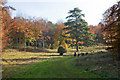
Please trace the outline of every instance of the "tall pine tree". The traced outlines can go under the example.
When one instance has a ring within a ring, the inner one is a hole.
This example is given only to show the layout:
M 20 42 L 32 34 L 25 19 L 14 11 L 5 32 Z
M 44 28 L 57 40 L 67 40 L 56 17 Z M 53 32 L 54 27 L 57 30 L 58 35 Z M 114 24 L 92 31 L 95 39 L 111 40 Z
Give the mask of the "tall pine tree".
M 74 8 L 74 10 L 71 10 L 68 12 L 70 15 L 66 17 L 67 21 L 66 23 L 63 23 L 67 26 L 69 26 L 63 29 L 64 30 L 68 31 L 65 33 L 66 34 L 62 36 L 65 37 L 69 37 L 65 35 L 68 34 L 70 34 L 69 38 L 71 38 L 76 41 L 76 51 L 79 51 L 79 47 L 78 49 L 79 43 L 78 42 L 80 41 L 86 43 L 87 45 L 90 40 L 91 42 L 91 36 L 92 36 L 90 31 L 89 33 L 90 28 L 88 27 L 88 23 L 83 19 L 84 15 L 85 14 L 80 13 L 83 11 L 77 8 Z

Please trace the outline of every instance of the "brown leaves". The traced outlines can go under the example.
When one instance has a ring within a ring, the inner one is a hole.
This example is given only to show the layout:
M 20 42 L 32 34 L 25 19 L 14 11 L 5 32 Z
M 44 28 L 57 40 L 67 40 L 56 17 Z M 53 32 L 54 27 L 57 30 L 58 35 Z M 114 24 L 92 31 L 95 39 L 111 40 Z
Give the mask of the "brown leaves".
M 119 56 L 120 56 L 120 54 L 117 54 L 120 52 L 119 48 L 120 50 L 120 45 L 119 47 L 120 43 L 119 40 L 120 42 L 120 35 L 119 37 L 120 31 L 120 23 L 119 22 L 120 18 L 120 14 L 119 16 L 120 12 L 120 9 L 119 4 L 120 6 L 120 2 L 119 0 L 118 4 L 113 5 L 113 6 L 106 10 L 104 14 L 102 15 L 104 16 L 103 23 L 104 25 L 102 29 L 104 34 L 105 35 L 103 35 L 106 40 L 106 42 L 107 44 L 113 46 L 111 47 L 115 47 L 114 48 L 112 51 L 114 55 Z

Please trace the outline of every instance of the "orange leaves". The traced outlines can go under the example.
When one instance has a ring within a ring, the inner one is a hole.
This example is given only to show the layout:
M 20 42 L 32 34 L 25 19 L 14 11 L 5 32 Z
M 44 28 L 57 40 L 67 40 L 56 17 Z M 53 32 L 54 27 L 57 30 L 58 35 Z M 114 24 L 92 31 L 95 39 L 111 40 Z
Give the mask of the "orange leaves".
M 95 34 L 95 26 L 91 25 L 89 27 L 91 28 L 90 31 L 92 34 Z
M 7 0 L 0 0 L 0 3 L 1 5 L 5 5 L 7 2 Z
M 91 25 L 89 27 L 91 28 L 90 31 L 92 34 L 101 33 L 101 29 L 102 27 L 98 25 L 99 26 L 95 26 Z
M 78 41 L 79 44 L 83 44 L 85 42 Z
M 85 34 L 81 34 L 84 36 L 85 36 Z
M 49 36 L 46 37 L 50 40 L 52 38 Z
M 67 39 L 61 36 L 64 34 L 65 34 L 65 30 L 61 30 L 67 26 L 63 26 L 65 25 L 63 23 L 59 23 L 57 24 L 56 25 L 56 26 L 53 39 L 54 39 L 54 45 L 58 46 L 59 45 L 65 46 L 66 45 L 65 41 Z
M 12 40 L 8 37 L 11 37 L 9 35 L 12 31 L 13 27 L 14 28 L 13 24 L 14 26 L 14 22 L 11 17 L 9 13 L 9 7 L 5 6 L 6 7 L 2 7 L 2 46 L 3 48 L 7 46 L 10 46 L 10 43 L 8 43 Z M 3 5 L 4 5 L 4 4 L 3 3 Z
M 103 24 L 102 28 L 103 36 L 106 41 L 107 44 L 113 47 L 114 48 L 110 50 L 110 51 L 115 59 L 115 56 L 117 60 L 120 60 L 120 53 L 119 55 L 120 51 L 120 14 L 119 16 L 120 12 L 120 1 L 118 1 L 117 4 L 115 4 L 106 10 L 103 15 L 103 19 L 101 23 Z

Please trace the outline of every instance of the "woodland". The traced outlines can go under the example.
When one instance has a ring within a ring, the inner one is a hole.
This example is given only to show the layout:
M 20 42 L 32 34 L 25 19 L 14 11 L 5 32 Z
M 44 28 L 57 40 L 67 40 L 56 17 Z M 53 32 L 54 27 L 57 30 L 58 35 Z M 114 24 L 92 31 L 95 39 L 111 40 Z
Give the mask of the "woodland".
M 2 71 L 3 75 L 3 78 L 119 78 L 120 73 L 119 72 L 120 68 L 119 64 L 120 60 L 120 1 L 119 1 L 115 4 L 106 10 L 103 15 L 103 18 L 100 23 L 96 26 L 90 25 L 84 20 L 85 14 L 83 14 L 81 9 L 77 8 L 73 8 L 73 9 L 68 11 L 68 16 L 66 16 L 66 22 L 58 21 L 60 22 L 55 23 L 46 20 L 42 18 L 37 17 L 39 18 L 32 17 L 28 19 L 22 16 L 17 16 L 13 18 L 11 16 L 10 11 L 14 11 L 17 10 L 9 5 L 6 6 L 7 1 L 3 0 L 1 1 L 0 2 L 0 49 L 1 51 L 0 56 L 2 59 L 1 65 L 3 65 Z M 66 50 L 65 51 L 63 55 L 59 55 L 58 50 L 59 46 Z M 73 53 L 80 54 L 80 56 L 78 57 L 72 56 L 75 54 Z M 9 74 L 9 73 L 13 73 L 14 74 Z

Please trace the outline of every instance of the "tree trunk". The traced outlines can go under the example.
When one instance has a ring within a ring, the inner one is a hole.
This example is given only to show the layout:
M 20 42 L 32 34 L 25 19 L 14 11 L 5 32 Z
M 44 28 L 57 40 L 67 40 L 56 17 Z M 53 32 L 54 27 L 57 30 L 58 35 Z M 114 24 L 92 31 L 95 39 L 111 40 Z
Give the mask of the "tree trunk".
M 0 58 L 1 56 L 2 52 L 1 54 L 2 50 L 2 7 L 0 5 L 0 19 L 1 17 L 0 24 Z
M 43 49 L 44 47 L 44 35 L 43 37 Z
M 0 62 L 1 66 L 0 64 L 0 70 L 3 70 L 2 69 L 2 20 L 0 19 Z M 2 17 L 2 9 L 0 5 L 0 18 L 3 18 Z M 0 71 L 0 79 L 2 79 L 2 74 L 1 76 L 2 72 L 3 71 Z
M 18 36 L 17 39 L 17 49 L 19 48 L 18 45 L 19 47 L 18 42 L 19 44 L 18 40 Z
M 21 47 L 21 37 L 19 33 L 19 50 Z
M 24 35 L 25 40 L 24 45 L 24 51 L 26 51 L 26 29 Z
M 36 50 L 37 46 L 37 34 L 35 34 L 35 40 L 34 47 Z
M 20 24 L 19 27 L 19 50 L 21 46 L 21 40 L 20 29 Z
M 76 51 L 78 52 L 79 51 L 78 46 L 77 44 L 76 46 Z
M 30 46 L 30 41 L 28 39 L 28 46 Z
M 36 41 L 36 49 L 37 47 L 37 39 Z
M 78 40 L 76 43 L 76 52 L 80 51 L 79 50 L 78 45 Z

